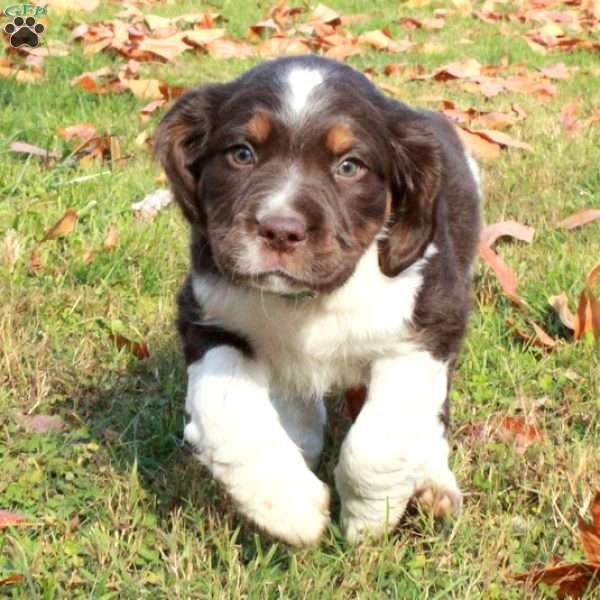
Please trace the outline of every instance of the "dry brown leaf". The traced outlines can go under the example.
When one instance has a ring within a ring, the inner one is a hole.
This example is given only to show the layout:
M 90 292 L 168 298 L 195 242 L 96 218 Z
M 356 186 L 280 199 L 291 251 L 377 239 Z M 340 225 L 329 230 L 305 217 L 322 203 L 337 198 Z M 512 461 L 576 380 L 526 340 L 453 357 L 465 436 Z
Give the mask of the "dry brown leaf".
M 563 80 L 568 79 L 571 75 L 571 70 L 563 63 L 559 63 L 549 66 L 540 68 L 539 70 L 542 74 L 550 79 Z
M 112 223 L 108 228 L 105 238 L 103 242 L 103 249 L 107 252 L 113 250 L 117 245 L 119 236 L 117 227 Z
M 98 135 L 96 129 L 89 123 L 81 123 L 63 128 L 59 128 L 58 133 L 61 137 L 69 139 L 75 137 L 85 140 Z
M 214 29 L 203 29 L 186 31 L 183 40 L 187 43 L 193 46 L 202 47 L 208 44 L 224 37 L 226 32 L 225 28 L 216 28 Z
M 68 209 L 60 219 L 48 230 L 40 241 L 40 243 L 53 239 L 67 235 L 74 230 L 78 218 L 76 210 Z
M 569 134 L 573 134 L 581 128 L 581 124 L 576 117 L 577 112 L 581 102 L 579 98 L 575 98 L 562 107 L 560 113 L 560 121 L 562 126 Z
M 562 324 L 570 330 L 574 330 L 575 326 L 575 316 L 569 308 L 567 295 L 562 291 L 559 295 L 552 296 L 547 300 L 557 313 Z
M 36 249 L 34 248 L 31 253 L 28 262 L 29 266 L 37 273 L 43 272 L 44 268 L 38 256 Z
M 534 330 L 535 336 L 529 333 L 520 329 L 512 319 L 506 319 L 507 323 L 518 337 L 527 343 L 534 346 L 550 350 L 558 346 L 558 341 L 553 338 L 535 322 L 531 320 L 528 321 Z
M 214 40 L 206 45 L 206 50 L 211 57 L 216 59 L 247 58 L 255 56 L 256 52 L 253 46 L 244 42 L 231 39 L 220 38 Z M 293 45 L 298 45 L 300 42 L 293 40 L 287 40 Z
M 526 423 L 522 418 L 507 416 L 502 418 L 495 434 L 497 438 L 506 443 L 514 441 L 516 445 L 516 450 L 518 454 L 523 454 L 528 446 L 543 437 L 541 430 L 533 424 Z
M 480 238 L 481 242 L 486 243 L 489 247 L 493 247 L 494 243 L 501 237 L 505 236 L 509 236 L 528 243 L 532 243 L 536 230 L 532 227 L 526 226 L 514 221 L 505 221 L 486 226 L 482 231 Z
M 17 583 L 19 583 L 23 581 L 24 577 L 22 574 L 13 574 L 0 580 L 0 586 L 12 584 Z
M 480 243 L 479 248 L 479 254 L 482 259 L 494 272 L 507 298 L 518 305 L 522 305 L 523 301 L 517 293 L 518 283 L 516 276 L 504 261 L 488 246 L 484 243 Z
M 22 153 L 30 155 L 39 156 L 46 159 L 57 159 L 61 156 L 56 152 L 45 149 L 23 142 L 12 142 L 10 145 L 10 150 L 17 153 Z
M 20 423 L 27 429 L 40 433 L 45 433 L 50 431 L 55 432 L 61 431 L 64 427 L 64 422 L 59 416 L 45 415 L 27 415 L 18 413 L 17 417 Z
M 580 538 L 586 557 L 586 562 L 552 565 L 547 567 L 516 575 L 514 579 L 526 582 L 533 587 L 543 583 L 549 586 L 557 586 L 556 598 L 570 598 L 574 599 L 581 598 L 584 592 L 600 584 L 600 489 L 597 489 L 590 508 L 592 523 L 588 524 L 579 516 L 578 521 Z
M 582 545 L 588 562 L 600 565 L 600 489 L 597 490 L 590 509 L 592 519 L 592 523 L 588 524 L 581 518 L 578 519 L 579 528 Z
M 118 349 L 125 348 L 132 352 L 135 357 L 141 360 L 148 358 L 150 355 L 149 346 L 145 343 L 135 342 L 118 333 L 116 334 L 110 334 L 110 337 L 115 343 Z
M 485 138 L 475 134 L 461 127 L 455 126 L 455 128 L 465 148 L 478 160 L 484 161 L 498 158 L 501 153 L 501 146 Z
M 161 82 L 156 79 L 129 79 L 124 82 L 127 88 L 132 92 L 134 96 L 142 99 L 151 100 L 157 99 L 162 97 L 160 89 Z
M 504 147 L 512 147 L 532 151 L 533 149 L 530 145 L 514 138 L 503 132 L 485 129 L 480 129 L 478 130 L 470 130 L 471 133 L 484 137 L 491 141 Z
M 556 227 L 561 227 L 569 229 L 574 229 L 592 222 L 600 218 L 600 209 L 584 209 L 573 214 L 557 223 Z
M 27 518 L 26 516 L 8 511 L 0 510 L 0 529 L 5 528 L 10 526 L 21 525 L 25 523 Z
M 574 339 L 579 340 L 588 333 L 592 333 L 597 340 L 600 340 L 600 302 L 596 297 L 593 290 L 595 280 L 600 272 L 600 262 L 586 275 L 586 287 L 580 294 L 575 321 L 574 334 Z
M 138 115 L 143 123 L 150 118 L 151 114 L 166 104 L 168 102 L 163 98 L 152 101 L 143 107 L 139 110 Z

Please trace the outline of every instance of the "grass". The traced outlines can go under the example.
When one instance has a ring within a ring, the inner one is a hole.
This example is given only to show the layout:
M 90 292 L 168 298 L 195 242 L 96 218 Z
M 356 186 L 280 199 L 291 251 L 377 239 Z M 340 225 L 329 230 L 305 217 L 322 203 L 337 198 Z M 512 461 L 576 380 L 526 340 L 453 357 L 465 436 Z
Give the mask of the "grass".
M 0 586 L 0 596 L 15 598 L 286 598 L 517 599 L 526 593 L 510 576 L 560 556 L 565 560 L 582 560 L 575 520 L 600 482 L 600 365 L 598 346 L 588 339 L 548 353 L 515 339 L 505 321 L 511 317 L 526 328 L 526 319 L 501 294 L 493 276 L 479 264 L 475 282 L 475 308 L 453 393 L 452 463 L 465 494 L 465 508 L 457 519 L 434 522 L 418 512 L 406 517 L 397 533 L 378 543 L 348 547 L 336 525 L 339 506 L 333 503 L 333 524 L 319 548 L 294 551 L 267 538 L 239 518 L 223 492 L 182 446 L 184 371 L 173 329 L 174 294 L 187 266 L 186 227 L 176 210 L 165 210 L 149 223 L 136 224 L 129 205 L 158 187 L 159 166 L 133 140 L 143 130 L 153 131 L 159 115 L 143 126 L 134 114 L 145 102 L 127 94 L 96 96 L 68 85 L 72 76 L 124 60 L 107 54 L 85 55 L 72 43 L 69 56 L 48 58 L 44 83 L 23 84 L 0 78 L 0 390 L 0 508 L 28 515 L 29 525 L 0 530 L 0 579 L 17 572 L 24 576 L 22 583 Z M 547 103 L 525 94 L 502 94 L 489 101 L 452 85 L 426 81 L 403 82 L 377 74 L 374 79 L 401 86 L 409 103 L 422 104 L 425 96 L 440 95 L 464 107 L 506 110 L 516 101 L 529 115 L 509 132 L 532 145 L 534 152 L 504 151 L 500 159 L 484 165 L 485 216 L 488 223 L 511 218 L 537 228 L 533 245 L 502 243 L 498 250 L 516 272 L 531 315 L 553 335 L 569 339 L 547 306 L 547 298 L 563 289 L 574 299 L 600 254 L 600 224 L 591 224 L 577 231 L 556 230 L 552 224 L 578 209 L 600 206 L 600 126 L 567 137 L 558 120 L 561 106 L 581 96 L 583 113 L 598 109 L 600 81 L 596 55 L 587 51 L 542 55 L 532 52 L 520 37 L 499 35 L 497 27 L 460 14 L 449 19 L 442 31 L 410 33 L 417 41 L 438 41 L 436 52 L 395 55 L 372 51 L 348 60 L 358 68 L 374 67 L 379 74 L 386 63 L 402 61 L 423 64 L 427 70 L 466 56 L 496 65 L 504 56 L 531 69 L 561 61 L 581 68 L 571 79 L 559 82 L 557 97 Z M 15 139 L 63 151 L 72 145 L 57 136 L 57 128 L 86 121 L 118 138 L 129 159 L 122 168 L 63 166 L 48 168 L 7 150 Z M 257 62 L 249 60 L 216 61 L 198 53 L 186 53 L 174 64 L 143 63 L 140 74 L 185 86 L 232 77 Z M 512 444 L 470 437 L 464 425 L 497 416 L 530 414 L 534 411 L 544 437 L 519 455 Z M 367 21 L 349 26 L 355 33 L 388 25 L 397 39 L 408 35 L 396 22 L 401 15 L 428 17 L 439 4 L 410 9 L 390 0 L 329 0 L 330 6 L 347 13 L 378 9 Z M 44 270 L 37 274 L 27 262 L 36 241 L 68 208 L 87 209 L 70 235 L 42 244 L 37 251 Z M 264 5 L 223 0 L 217 5 L 231 34 L 239 36 L 264 13 Z M 68 40 L 67 24 L 113 17 L 120 8 L 108 3 L 96 12 L 49 16 L 47 38 Z M 17 413 L 61 415 L 66 425 L 62 433 L 33 433 L 21 427 Z M 331 485 L 338 446 L 349 423 L 340 416 L 334 418 L 320 476 Z M 150 344 L 152 357 L 142 362 L 110 341 L 111 330 Z M 82 258 L 86 249 L 100 250 L 108 225 L 115 223 L 120 233 L 118 246 L 87 264 Z M 145 11 L 168 16 L 199 10 L 196 2 L 140 6 Z M 22 252 L 12 267 L 6 253 L 8 238 L 14 235 Z M 514 34 L 528 27 L 509 23 L 508 30 Z M 527 592 L 527 597 L 549 597 L 542 592 Z

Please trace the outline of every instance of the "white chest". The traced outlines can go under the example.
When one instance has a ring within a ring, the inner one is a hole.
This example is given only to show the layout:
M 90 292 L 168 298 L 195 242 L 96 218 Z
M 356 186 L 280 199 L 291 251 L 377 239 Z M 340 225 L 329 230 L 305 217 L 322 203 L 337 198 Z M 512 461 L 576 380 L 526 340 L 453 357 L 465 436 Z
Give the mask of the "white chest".
M 233 286 L 221 278 L 199 275 L 194 278 L 194 292 L 210 321 L 247 338 L 256 352 L 257 358 L 268 363 L 272 377 L 272 386 L 280 392 L 305 396 L 321 396 L 333 387 L 345 387 L 358 384 L 363 380 L 369 365 L 376 358 L 410 350 L 408 326 L 413 313 L 416 296 L 422 284 L 422 269 L 427 258 L 421 259 L 395 278 L 387 278 L 379 271 L 376 248 L 372 246 L 360 260 L 354 273 L 344 286 L 330 294 L 315 298 L 296 301 L 252 289 Z

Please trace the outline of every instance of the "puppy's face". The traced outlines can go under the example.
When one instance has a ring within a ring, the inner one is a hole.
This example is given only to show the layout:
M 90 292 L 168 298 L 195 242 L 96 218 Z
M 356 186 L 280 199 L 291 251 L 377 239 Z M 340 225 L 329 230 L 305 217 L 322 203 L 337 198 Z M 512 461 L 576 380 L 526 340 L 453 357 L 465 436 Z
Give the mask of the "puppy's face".
M 381 238 L 380 259 L 383 271 L 396 271 L 398 259 L 387 240 L 401 220 L 393 215 L 404 214 L 402 245 L 419 254 L 431 235 L 431 226 L 424 237 L 422 225 L 431 209 L 424 200 L 414 197 L 412 206 L 407 205 L 408 196 L 424 186 L 432 187 L 425 170 L 435 168 L 435 150 L 427 136 L 415 138 L 414 127 L 408 122 L 403 135 L 392 131 L 406 115 L 379 94 L 363 76 L 339 64 L 314 57 L 279 60 L 262 65 L 230 84 L 201 88 L 181 98 L 161 123 L 157 146 L 178 201 L 197 233 L 203 238 L 219 271 L 232 281 L 281 294 L 330 291 L 344 283 L 352 273 L 360 256 L 377 236 Z M 414 159 L 422 159 L 422 181 L 415 184 Z

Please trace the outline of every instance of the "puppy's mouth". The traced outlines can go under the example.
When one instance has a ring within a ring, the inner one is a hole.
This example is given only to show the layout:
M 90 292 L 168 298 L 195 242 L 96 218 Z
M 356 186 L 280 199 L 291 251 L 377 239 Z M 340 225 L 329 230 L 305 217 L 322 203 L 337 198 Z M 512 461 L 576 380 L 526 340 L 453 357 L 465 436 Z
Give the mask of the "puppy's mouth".
M 313 297 L 317 292 L 306 282 L 292 276 L 283 269 L 273 269 L 275 270 L 264 271 L 257 274 L 247 275 L 242 277 L 243 283 L 249 286 L 262 291 L 292 298 L 298 298 Z

